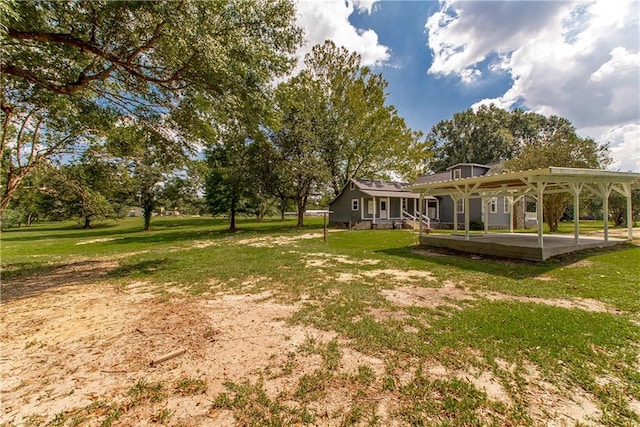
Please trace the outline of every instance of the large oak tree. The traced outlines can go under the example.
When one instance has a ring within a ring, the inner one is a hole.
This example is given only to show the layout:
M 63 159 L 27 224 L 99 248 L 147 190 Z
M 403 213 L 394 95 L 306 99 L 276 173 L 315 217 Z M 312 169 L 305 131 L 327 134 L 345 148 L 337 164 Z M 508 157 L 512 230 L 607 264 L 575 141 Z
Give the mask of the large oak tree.
M 265 110 L 271 79 L 287 72 L 293 63 L 292 54 L 300 40 L 300 31 L 295 25 L 294 6 L 287 0 L 266 1 L 258 0 L 231 2 L 223 0 L 199 1 L 64 1 L 27 0 L 5 4 L 0 8 L 1 62 L 2 159 L 13 158 L 25 152 L 25 141 L 32 141 L 36 148 L 26 148 L 27 156 L 32 151 L 44 159 L 67 149 L 74 140 L 85 137 L 95 126 L 86 115 L 77 113 L 80 104 L 92 103 L 96 107 L 134 115 L 154 128 L 153 117 L 165 116 L 163 120 L 173 126 L 173 137 L 192 139 L 207 133 L 198 133 L 220 118 L 257 114 Z M 80 120 L 80 126 L 61 130 L 42 150 L 37 144 L 47 126 L 38 126 L 43 116 L 52 120 L 57 105 L 69 104 L 70 117 Z M 33 168 L 14 162 L 14 170 L 21 169 L 3 181 L 3 209 L 20 182 Z

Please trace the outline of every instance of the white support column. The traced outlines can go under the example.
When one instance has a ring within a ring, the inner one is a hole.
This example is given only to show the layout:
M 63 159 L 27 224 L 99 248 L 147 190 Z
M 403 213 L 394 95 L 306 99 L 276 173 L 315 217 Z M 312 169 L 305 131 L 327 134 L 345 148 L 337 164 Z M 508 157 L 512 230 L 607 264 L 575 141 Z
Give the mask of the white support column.
M 489 220 L 489 216 L 490 210 L 488 204 L 491 203 L 491 198 L 487 199 L 483 199 L 484 226 L 484 234 L 487 235 L 488 233 Z
M 603 198 L 603 211 L 604 233 L 604 241 L 608 241 L 609 238 L 608 233 L 608 224 L 609 220 L 608 205 L 608 200 L 610 195 L 611 187 L 610 182 L 605 184 L 598 184 L 598 187 Z
M 579 196 L 582 189 L 583 184 L 573 183 L 569 183 L 569 187 L 573 195 L 574 209 L 574 241 L 576 245 L 579 244 Z
M 364 220 L 365 218 L 365 210 L 366 208 L 364 204 L 364 197 L 361 197 L 360 202 L 361 220 Z
M 537 201 L 536 199 L 537 207 L 538 245 L 538 247 L 543 248 L 543 227 L 544 223 L 543 208 L 544 208 L 543 203 L 543 197 L 545 184 L 538 181 L 536 191 L 537 189 Z
M 392 214 L 391 216 L 392 209 L 389 196 L 388 198 L 387 196 L 387 207 L 386 205 L 387 211 L 387 220 L 392 219 Z
M 422 218 L 420 216 L 420 210 L 414 212 L 414 216 L 419 218 L 419 236 L 421 239 L 423 232 Z M 420 193 L 419 202 L 419 207 L 421 207 L 423 202 L 424 193 Z
M 376 214 L 376 198 L 374 195 L 373 200 L 373 222 L 371 223 L 375 224 Z
M 513 223 L 514 217 L 514 197 L 512 196 L 504 196 L 509 198 L 508 199 L 510 212 L 509 218 L 510 224 L 510 233 L 514 233 L 514 227 Z
M 436 196 L 435 200 L 436 202 L 436 218 L 439 222 L 440 218 L 439 214 L 440 210 L 439 203 L 439 200 Z
M 469 199 L 468 188 L 465 188 L 464 203 L 464 207 L 465 235 L 465 240 L 469 240 L 469 224 L 470 220 L 469 205 Z
M 458 198 L 455 197 L 451 195 L 450 197 L 452 198 L 453 202 L 453 210 L 454 230 L 454 234 L 457 233 L 458 225 L 458 212 L 457 210 Z
M 622 186 L 626 197 L 627 205 L 627 218 L 628 236 L 628 240 L 633 240 L 633 225 L 632 198 L 631 185 L 627 183 L 623 183 Z

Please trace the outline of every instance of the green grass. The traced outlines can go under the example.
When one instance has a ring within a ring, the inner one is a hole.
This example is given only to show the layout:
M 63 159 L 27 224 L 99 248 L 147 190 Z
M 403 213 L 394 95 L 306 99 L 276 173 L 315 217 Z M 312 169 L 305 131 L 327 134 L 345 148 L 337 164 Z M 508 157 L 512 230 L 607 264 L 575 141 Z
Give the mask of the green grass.
M 352 403 L 337 417 L 344 426 L 356 422 L 374 425 L 379 423 L 375 410 L 381 395 L 398 403 L 391 416 L 410 425 L 519 425 L 536 424 L 527 411 L 533 403 L 526 391 L 534 370 L 561 391 L 580 390 L 592 397 L 603 413 L 597 422 L 604 425 L 632 425 L 640 422 L 640 416 L 630 409 L 628 398 L 640 401 L 640 375 L 638 357 L 640 345 L 640 247 L 629 243 L 610 250 L 595 250 L 566 255 L 539 263 L 455 255 L 429 256 L 416 252 L 417 233 L 397 230 L 330 232 L 327 244 L 321 238 L 290 240 L 298 235 L 321 230 L 321 219 L 308 217 L 305 229 L 296 229 L 294 220 L 270 219 L 259 225 L 252 219 L 240 219 L 238 233 L 228 233 L 223 219 L 202 218 L 154 219 L 152 232 L 141 232 L 141 220 L 130 218 L 88 230 L 79 229 L 76 223 L 45 223 L 1 233 L 3 301 L 19 300 L 51 288 L 21 289 L 24 281 L 65 271 L 70 265 L 107 270 L 86 283 L 105 282 L 124 290 L 133 281 L 143 281 L 160 295 L 175 287 L 189 297 L 212 298 L 217 292 L 244 293 L 270 291 L 275 299 L 301 307 L 288 321 L 337 333 L 339 339 L 324 341 L 311 337 L 285 360 L 284 366 L 271 369 L 275 376 L 295 374 L 296 357 L 320 355 L 323 363 L 315 370 L 299 377 L 287 394 L 277 398 L 267 396 L 262 382 L 226 383 L 226 391 L 215 397 L 213 407 L 232 411 L 241 425 L 272 425 L 317 422 L 318 414 L 308 408 L 336 387 L 350 391 L 344 398 Z M 405 285 L 384 275 L 369 277 L 366 272 L 383 269 L 429 271 L 434 280 L 407 283 L 417 287 L 439 288 L 446 280 L 477 294 L 475 299 L 431 307 L 397 305 L 385 298 L 381 291 Z M 206 393 L 206 382 L 197 378 L 181 378 L 170 387 L 142 380 L 131 387 L 126 398 L 129 406 L 163 401 L 170 392 L 185 396 Z M 471 369 L 492 374 L 512 400 L 511 407 L 491 399 L 483 391 L 457 377 L 433 378 L 423 370 L 424 364 L 437 363 L 454 373 Z M 349 375 L 339 374 L 345 346 L 383 360 L 387 367 L 382 376 L 364 363 Z M 558 307 L 516 297 L 598 301 L 610 309 L 605 313 Z M 107 403 L 101 411 L 104 426 L 116 421 L 128 408 Z M 173 414 L 165 408 L 155 414 L 156 422 L 169 422 Z M 75 413 L 57 413 L 55 423 L 68 423 Z M 581 230 L 594 231 L 602 227 L 601 221 L 581 224 Z M 261 238 L 284 242 L 267 246 L 251 246 Z M 491 292 L 514 297 L 497 301 L 482 296 Z M 374 316 L 375 310 L 396 314 L 385 319 Z M 572 223 L 562 223 L 560 232 L 574 232 Z M 351 281 L 337 280 L 340 276 L 351 275 Z M 601 378 L 616 379 L 603 384 Z M 408 381 L 405 373 L 414 372 Z

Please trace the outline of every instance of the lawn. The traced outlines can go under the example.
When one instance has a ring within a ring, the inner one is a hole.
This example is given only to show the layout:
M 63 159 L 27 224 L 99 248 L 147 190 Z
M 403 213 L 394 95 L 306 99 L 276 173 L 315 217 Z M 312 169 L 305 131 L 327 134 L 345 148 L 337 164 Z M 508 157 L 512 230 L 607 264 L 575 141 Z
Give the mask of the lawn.
M 153 423 L 182 425 L 639 425 L 640 415 L 640 247 L 630 243 L 615 248 L 568 255 L 538 263 L 443 253 L 417 247 L 417 233 L 403 230 L 331 231 L 323 243 L 321 219 L 308 217 L 306 228 L 296 229 L 293 221 L 241 219 L 238 233 L 228 233 L 223 219 L 202 218 L 154 219 L 151 232 L 142 232 L 139 218 L 104 223 L 91 230 L 79 229 L 76 223 L 45 223 L 2 233 L 2 315 L 5 328 L 1 338 L 2 425 L 133 425 Z M 182 354 L 152 366 L 149 361 L 179 349 Z M 602 223 L 588 223 L 582 229 L 597 232 Z M 573 232 L 572 224 L 560 230 Z

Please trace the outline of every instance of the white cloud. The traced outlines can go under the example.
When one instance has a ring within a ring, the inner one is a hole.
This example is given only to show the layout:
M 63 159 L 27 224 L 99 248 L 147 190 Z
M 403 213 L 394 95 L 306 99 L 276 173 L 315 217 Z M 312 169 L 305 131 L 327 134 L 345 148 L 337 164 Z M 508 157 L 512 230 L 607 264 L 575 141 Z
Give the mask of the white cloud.
M 326 0 L 322 1 L 302 0 L 297 3 L 297 24 L 303 28 L 305 35 L 305 45 L 298 52 L 299 57 L 303 58 L 306 53 L 310 52 L 314 45 L 321 44 L 327 39 L 331 39 L 339 46 L 344 46 L 349 50 L 361 54 L 363 65 L 378 65 L 386 62 L 391 57 L 388 47 L 380 44 L 377 33 L 370 29 L 362 29 L 356 28 L 350 23 L 348 18 L 356 8 L 361 12 L 371 13 L 374 1 L 363 1 L 346 2 L 342 0 Z
M 613 162 L 608 169 L 624 171 L 640 171 L 638 167 L 640 164 L 640 124 L 636 123 L 631 123 L 625 125 L 609 127 L 584 128 L 578 132 L 583 136 L 589 136 L 603 143 L 608 143 L 610 148 L 610 152 Z
M 573 122 L 583 135 L 588 129 L 599 133 L 589 135 L 601 142 L 611 141 L 611 153 L 614 159 L 613 167 L 640 171 L 640 150 L 638 146 L 640 123 L 640 89 L 639 2 L 631 0 L 612 3 L 606 0 L 596 0 L 589 2 L 484 2 L 442 3 L 440 11 L 429 18 L 426 24 L 430 47 L 433 51 L 433 62 L 429 72 L 434 74 L 457 75 L 463 83 L 470 83 L 469 75 L 480 78 L 479 69 L 490 55 L 499 55 L 499 63 L 489 65 L 486 72 L 508 72 L 513 80 L 512 86 L 498 98 L 480 100 L 474 107 L 493 102 L 505 109 L 519 103 L 538 113 L 562 115 Z
M 379 0 L 353 0 L 353 3 L 358 11 L 362 13 L 366 13 L 370 14 L 372 12 L 374 3 L 375 3 Z

